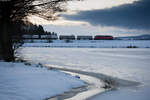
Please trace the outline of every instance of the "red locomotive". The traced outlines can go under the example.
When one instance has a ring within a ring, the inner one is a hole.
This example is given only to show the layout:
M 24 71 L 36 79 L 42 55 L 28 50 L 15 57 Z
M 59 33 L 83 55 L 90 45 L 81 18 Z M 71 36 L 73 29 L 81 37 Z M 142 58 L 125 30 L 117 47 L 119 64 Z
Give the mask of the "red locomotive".
M 113 40 L 113 36 L 105 35 L 107 36 L 101 35 L 96 35 L 94 38 L 94 40 Z

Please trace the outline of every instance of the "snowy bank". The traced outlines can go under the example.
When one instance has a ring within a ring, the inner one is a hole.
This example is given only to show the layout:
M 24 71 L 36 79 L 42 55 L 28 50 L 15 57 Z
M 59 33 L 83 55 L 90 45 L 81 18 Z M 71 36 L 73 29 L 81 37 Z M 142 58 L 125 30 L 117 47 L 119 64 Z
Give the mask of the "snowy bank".
M 32 43 L 26 43 L 22 46 L 25 47 L 52 47 L 52 48 L 56 47 L 60 47 L 65 48 L 63 47 L 72 48 L 150 48 L 150 40 L 70 40 L 69 42 L 65 42 L 65 40 L 53 40 L 53 42 L 49 43 L 38 42 Z
M 22 63 L 12 63 L 0 62 L 0 99 L 3 100 L 42 100 L 65 92 L 71 90 L 69 89 L 80 87 L 84 85 L 84 82 L 75 77 L 72 76 L 64 73 L 57 70 L 47 70 L 46 68 L 42 68 L 36 67 L 36 65 L 27 66 Z

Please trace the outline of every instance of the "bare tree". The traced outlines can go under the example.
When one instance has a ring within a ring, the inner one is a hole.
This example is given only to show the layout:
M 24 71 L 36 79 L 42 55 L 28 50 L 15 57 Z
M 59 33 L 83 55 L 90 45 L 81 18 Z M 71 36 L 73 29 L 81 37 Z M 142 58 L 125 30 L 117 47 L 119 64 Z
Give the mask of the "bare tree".
M 64 7 L 66 2 L 72 0 L 0 0 L 0 51 L 2 56 L 1 57 L 6 61 L 13 61 L 14 59 L 14 53 L 12 41 L 12 27 L 13 23 L 15 23 L 21 20 L 25 20 L 27 16 L 34 15 L 39 16 L 46 19 L 51 20 L 55 20 L 56 18 L 55 14 L 56 12 L 60 12 L 65 11 Z

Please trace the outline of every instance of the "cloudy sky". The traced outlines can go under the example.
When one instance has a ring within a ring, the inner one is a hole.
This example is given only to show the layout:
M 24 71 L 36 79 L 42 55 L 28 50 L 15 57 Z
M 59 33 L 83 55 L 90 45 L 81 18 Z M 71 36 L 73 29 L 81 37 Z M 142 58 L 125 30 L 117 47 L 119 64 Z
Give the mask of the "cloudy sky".
M 69 2 L 66 7 L 68 10 L 66 13 L 62 14 L 58 21 L 54 21 L 52 22 L 40 19 L 34 16 L 32 21 L 38 24 L 42 24 L 47 31 L 53 31 L 58 33 L 59 34 L 65 34 L 86 35 L 103 35 L 124 36 L 139 35 L 146 34 L 150 34 L 150 0 L 86 0 L 79 2 L 80 1 L 73 2 Z

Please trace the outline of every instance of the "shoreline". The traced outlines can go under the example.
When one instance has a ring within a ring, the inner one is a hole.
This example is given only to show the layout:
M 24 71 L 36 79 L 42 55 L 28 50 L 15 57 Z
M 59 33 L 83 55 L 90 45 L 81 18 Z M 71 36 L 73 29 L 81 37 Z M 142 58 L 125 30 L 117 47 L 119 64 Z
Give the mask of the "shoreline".
M 43 99 L 46 100 L 90 100 L 96 96 L 106 92 L 116 90 L 121 87 L 125 87 L 136 86 L 140 85 L 141 83 L 133 81 L 121 79 L 114 77 L 109 76 L 104 74 L 91 72 L 83 71 L 82 70 L 70 69 L 64 68 L 52 67 L 52 65 L 48 65 L 38 64 L 40 67 L 44 67 L 48 69 L 49 70 L 58 70 L 63 72 L 67 74 L 71 74 L 73 76 L 77 78 L 76 75 L 80 77 L 80 79 L 84 81 L 85 83 L 85 85 L 83 86 L 71 89 L 70 90 L 58 95 Z M 24 62 L 31 64 L 34 62 L 29 62 L 25 60 Z
M 84 88 L 86 87 L 81 87 L 77 88 L 79 89 L 78 91 L 75 92 L 71 90 L 71 91 L 66 92 L 70 94 L 63 93 L 65 94 L 58 95 L 54 97 L 47 99 L 49 100 L 78 100 L 76 99 L 81 100 L 89 100 L 93 98 L 95 96 L 108 91 L 115 90 L 120 87 L 136 86 L 140 84 L 140 83 L 132 81 L 126 80 L 121 79 L 113 77 L 98 73 L 88 72 L 83 71 L 79 70 L 69 69 L 53 67 L 48 65 L 43 65 L 46 67 L 51 70 L 58 70 L 62 71 L 66 73 L 72 74 L 73 76 L 78 75 L 80 76 L 83 81 L 87 82 L 88 85 L 87 86 L 85 90 Z M 92 77 L 90 78 L 95 79 L 94 81 L 90 79 L 88 80 L 86 80 L 85 76 L 88 77 Z M 83 90 L 82 92 L 81 90 L 80 92 L 80 88 L 82 90 L 83 89 Z M 102 83 L 100 86 L 100 82 Z M 64 99 L 64 97 L 68 97 L 66 98 Z M 91 81 L 92 83 L 89 82 Z M 73 92 L 73 96 L 72 94 Z
M 79 80 L 80 79 L 86 84 L 80 87 L 74 88 L 73 88 L 68 91 L 63 92 L 65 93 L 60 94 L 50 97 L 43 99 L 46 100 L 77 100 L 77 99 L 75 99 L 79 97 L 75 97 L 79 95 L 81 97 L 82 95 L 82 99 L 78 99 L 79 100 L 85 100 L 92 97 L 96 95 L 112 89 L 112 87 L 111 86 L 107 87 L 109 89 L 105 89 L 106 84 L 107 85 L 111 85 L 106 83 L 108 82 L 105 82 L 102 80 L 91 75 L 85 74 L 86 72 L 70 69 L 61 68 L 53 67 L 45 65 L 39 63 L 37 64 L 24 59 L 22 60 L 23 59 L 18 59 L 18 61 L 22 62 L 26 65 L 29 65 L 36 64 L 37 66 L 42 68 L 43 67 L 47 68 L 47 70 L 58 70 L 63 72 L 67 74 L 69 74 L 77 78 L 76 75 L 79 76 Z M 99 81 L 101 81 L 100 84 L 95 83 L 95 81 L 91 81 L 91 79 L 94 80 L 92 79 Z M 95 89 L 96 89 L 96 91 L 92 91 Z M 87 78 L 89 80 L 86 80 Z M 102 90 L 100 90 L 101 87 Z M 94 94 L 91 93 L 94 92 Z M 90 97 L 89 95 L 90 92 Z M 88 95 L 83 95 L 86 94 Z M 98 87 L 99 89 L 97 89 Z M 86 79 L 85 78 L 86 76 Z
M 51 97 L 45 100 L 85 100 L 92 97 L 96 95 L 104 92 L 107 91 L 111 90 L 112 89 L 111 85 L 109 88 L 105 89 L 104 87 L 105 87 L 107 83 L 106 83 L 102 80 L 98 78 L 88 75 L 84 74 L 80 72 L 78 73 L 74 70 L 75 71 L 71 70 L 69 72 L 69 69 L 59 69 L 59 68 L 44 66 L 51 70 L 59 70 L 65 73 L 70 74 L 74 76 L 76 76 L 76 75 L 80 77 L 80 79 L 84 81 L 85 82 L 85 86 L 80 87 L 78 88 L 72 89 L 69 91 L 59 95 L 57 95 L 53 97 Z

